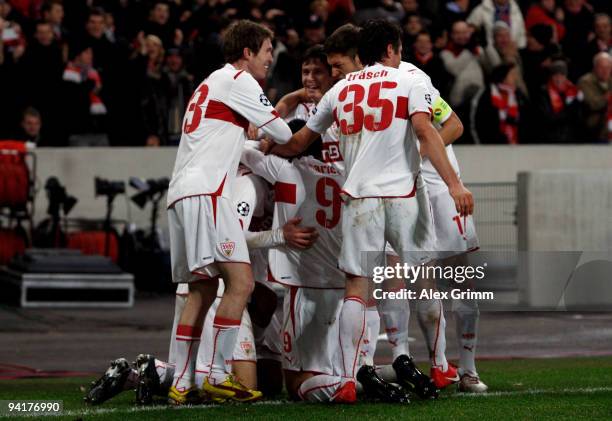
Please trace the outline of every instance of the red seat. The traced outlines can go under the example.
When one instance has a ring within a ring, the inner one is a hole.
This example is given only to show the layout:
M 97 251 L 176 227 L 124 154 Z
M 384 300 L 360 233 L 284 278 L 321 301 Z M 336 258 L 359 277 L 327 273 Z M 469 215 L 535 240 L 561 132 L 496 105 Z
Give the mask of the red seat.
M 80 249 L 84 254 L 91 255 L 105 255 L 105 250 L 107 233 L 104 231 L 78 231 L 80 232 L 69 233 L 67 240 L 67 247 L 73 249 Z M 110 257 L 113 262 L 117 263 L 119 255 L 119 248 L 117 236 L 115 233 L 111 233 L 109 237 L 109 250 L 108 257 Z
M 24 207 L 28 201 L 30 185 L 29 172 L 25 157 L 27 153 L 25 142 L 5 140 L 7 141 L 0 141 L 0 207 Z
M 20 254 L 24 252 L 26 247 L 26 242 L 22 235 L 13 230 L 5 229 L 0 229 L 0 264 L 4 265 L 10 262 L 10 261 L 15 255 Z

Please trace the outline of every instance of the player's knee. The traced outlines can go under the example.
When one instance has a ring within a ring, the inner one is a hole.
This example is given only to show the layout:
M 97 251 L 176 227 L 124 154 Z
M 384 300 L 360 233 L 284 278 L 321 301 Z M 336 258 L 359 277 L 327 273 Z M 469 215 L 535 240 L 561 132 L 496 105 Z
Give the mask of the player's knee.
M 226 293 L 228 295 L 238 296 L 246 299 L 251 295 L 254 289 L 255 284 L 252 277 L 242 277 L 244 278 L 234 280 L 227 286 Z
M 417 301 L 416 308 L 419 319 L 423 321 L 436 322 L 440 319 L 441 315 L 441 302 L 438 300 L 429 300 L 426 299 Z
M 476 300 L 456 300 L 453 303 L 453 310 L 460 318 L 471 317 L 475 318 L 479 317 L 480 313 L 477 302 Z

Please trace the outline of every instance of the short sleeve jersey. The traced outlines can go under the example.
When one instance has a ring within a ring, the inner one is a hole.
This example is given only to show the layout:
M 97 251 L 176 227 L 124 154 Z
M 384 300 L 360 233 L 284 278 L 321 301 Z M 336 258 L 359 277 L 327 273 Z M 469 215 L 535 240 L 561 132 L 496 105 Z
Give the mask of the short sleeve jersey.
M 407 62 L 400 62 L 399 70 L 426 78 L 426 82 L 432 96 L 432 102 L 433 122 L 440 127 L 451 115 L 453 110 L 440 95 L 439 91 L 433 85 L 428 75 L 420 69 L 412 64 Z M 422 160 L 422 175 L 428 186 L 441 187 L 446 187 L 444 182 L 427 157 Z M 450 163 L 458 176 L 460 171 L 457 159 L 454 153 L 452 145 L 447 145 L 446 150 Z
M 308 120 L 307 125 L 313 132 L 324 133 L 335 120 L 339 127 L 339 141 L 340 153 L 344 160 L 346 180 L 342 188 L 342 193 L 354 198 L 375 197 L 404 197 L 412 194 L 415 180 L 421 166 L 421 162 L 416 136 L 410 122 L 410 117 L 414 114 L 420 112 L 431 114 L 432 99 L 424 77 L 407 73 L 395 68 L 387 67 L 377 63 L 358 72 L 350 73 L 327 92 L 317 106 L 315 114 Z
M 297 250 L 287 246 L 274 247 L 269 250 L 268 257 L 271 279 L 281 284 L 292 286 L 328 289 L 333 288 L 344 289 L 344 274 L 338 269 L 337 262 L 341 246 L 341 203 L 340 190 L 343 177 L 332 164 L 322 162 L 310 157 L 304 157 L 291 162 L 273 155 L 264 155 L 257 149 L 246 147 L 241 161 L 256 173 L 274 185 L 275 199 L 273 227 L 279 228 L 285 225 L 290 219 L 298 217 L 302 218 L 300 225 L 315 227 L 319 234 L 317 241 L 308 250 Z
M 236 173 L 249 122 L 261 127 L 279 117 L 263 92 L 260 86 L 248 72 L 235 69 L 230 63 L 214 72 L 200 84 L 189 102 L 183 121 L 183 129 L 168 193 L 167 202 L 168 206 L 185 197 L 208 194 L 215 194 L 230 198 L 233 181 Z

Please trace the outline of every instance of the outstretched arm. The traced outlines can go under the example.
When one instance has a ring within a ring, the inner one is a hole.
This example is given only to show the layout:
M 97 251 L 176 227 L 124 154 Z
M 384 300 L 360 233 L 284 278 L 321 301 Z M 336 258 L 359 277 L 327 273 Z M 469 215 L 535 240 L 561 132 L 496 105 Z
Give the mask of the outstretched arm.
M 282 145 L 276 144 L 272 146 L 268 153 L 288 158 L 296 156 L 306 150 L 319 135 L 318 133 L 310 129 L 306 126 L 305 126 L 297 132 L 290 138 L 288 142 Z

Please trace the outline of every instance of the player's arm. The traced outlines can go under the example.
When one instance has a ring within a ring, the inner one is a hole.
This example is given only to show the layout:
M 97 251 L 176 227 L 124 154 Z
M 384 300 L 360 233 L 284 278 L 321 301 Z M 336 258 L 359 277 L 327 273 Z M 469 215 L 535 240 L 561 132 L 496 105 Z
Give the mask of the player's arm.
M 441 137 L 445 145 L 451 144 L 463 134 L 463 125 L 460 119 L 445 100 L 439 94 L 435 95 L 432 103 L 433 117 L 433 122 L 441 127 L 438 130 Z
M 248 249 L 268 248 L 285 245 L 298 249 L 306 249 L 311 247 L 316 241 L 318 237 L 318 233 L 314 227 L 305 227 L 299 226 L 302 218 L 292 218 L 281 228 L 256 232 L 246 231 L 245 236 Z
M 411 122 L 422 147 L 438 173 L 447 185 L 450 193 L 455 202 L 457 212 L 462 216 L 468 215 L 473 213 L 474 205 L 472 194 L 463 184 L 455 172 L 448 158 L 443 141 L 439 134 L 430 121 L 430 115 L 425 112 L 416 112 L 411 117 Z
M 287 124 L 281 119 L 278 113 L 271 104 L 256 81 L 248 73 L 244 72 L 237 77 L 236 81 L 233 85 L 229 97 L 229 106 L 245 118 L 257 128 L 262 130 L 276 142 L 281 143 L 286 143 L 291 137 L 291 131 Z
M 277 103 L 275 107 L 281 118 L 285 118 L 292 111 L 302 102 L 307 102 L 309 99 L 306 93 L 306 89 L 302 88 L 295 91 L 289 93 L 282 97 Z
M 276 155 L 286 157 L 292 157 L 306 150 L 320 134 L 324 133 L 333 123 L 333 115 L 332 100 L 336 95 L 335 87 L 327 91 L 317 105 L 314 114 L 308 120 L 305 126 L 292 136 L 290 140 L 284 145 L 276 145 L 268 152 Z
M 293 157 L 301 153 L 307 149 L 320 134 L 312 130 L 306 125 L 292 136 L 287 143 L 280 145 L 276 143 L 267 153 L 287 158 Z
M 463 216 L 473 213 L 474 204 L 471 192 L 464 186 L 454 170 L 449 160 L 446 152 L 445 145 L 440 135 L 431 122 L 432 110 L 430 106 L 431 96 L 424 79 L 416 80 L 412 80 L 409 86 L 408 101 L 409 107 L 408 111 L 413 128 L 420 142 L 425 155 L 427 155 L 435 169 L 449 188 L 449 192 L 454 199 L 457 211 Z
M 259 142 L 253 141 L 248 141 L 245 145 L 241 157 L 240 162 L 246 166 L 256 175 L 264 179 L 271 184 L 275 184 L 279 177 L 280 172 L 287 161 L 274 155 L 265 155 L 259 150 L 258 145 Z
M 438 131 L 445 145 L 446 146 L 452 144 L 456 140 L 463 134 L 464 128 L 462 123 L 458 116 L 453 112 L 446 122 L 442 124 L 442 127 Z

